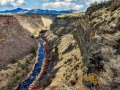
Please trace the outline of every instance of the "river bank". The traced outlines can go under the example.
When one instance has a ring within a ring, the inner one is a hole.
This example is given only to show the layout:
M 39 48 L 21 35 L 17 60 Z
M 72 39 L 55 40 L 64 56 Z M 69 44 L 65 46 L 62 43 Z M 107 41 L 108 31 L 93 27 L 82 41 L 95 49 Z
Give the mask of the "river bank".
M 31 85 L 30 84 L 29 90 L 43 90 L 43 88 L 39 86 L 39 82 L 42 76 L 42 75 L 46 73 L 46 67 L 48 64 L 46 57 L 47 58 L 48 45 L 46 41 L 44 39 L 44 46 L 45 58 L 44 58 L 42 66 L 41 71 L 37 77 L 36 76 L 36 81 L 35 79 Z
M 36 54 L 37 56 L 35 56 L 35 61 L 34 65 L 33 65 L 31 70 L 29 74 L 22 80 L 20 84 L 24 82 L 29 76 L 30 78 L 30 74 L 31 76 L 33 69 L 34 71 L 35 64 L 36 64 L 38 60 L 38 51 L 40 47 L 40 45 L 41 44 L 37 43 L 37 47 Z M 18 90 L 19 85 L 15 87 L 15 90 Z
M 29 87 L 33 82 L 39 74 L 41 71 L 41 69 L 45 56 L 44 50 L 45 52 L 44 47 L 44 42 L 41 38 L 40 40 L 37 41 L 41 43 L 39 45 L 38 43 L 38 48 L 37 52 L 36 61 L 34 65 L 32 70 L 28 76 L 27 80 L 26 78 L 22 83 L 20 83 L 16 90 L 28 89 L 26 90 L 28 90 Z

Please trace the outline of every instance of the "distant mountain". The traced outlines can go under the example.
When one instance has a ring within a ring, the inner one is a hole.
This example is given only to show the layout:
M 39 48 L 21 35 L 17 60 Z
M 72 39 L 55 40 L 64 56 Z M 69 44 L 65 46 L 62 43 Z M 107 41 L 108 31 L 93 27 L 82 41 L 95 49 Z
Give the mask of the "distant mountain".
M 0 11 L 0 14 L 68 14 L 76 12 L 76 10 L 67 10 L 63 11 L 49 10 L 35 9 L 27 10 L 29 9 L 16 8 L 17 9 L 10 10 Z

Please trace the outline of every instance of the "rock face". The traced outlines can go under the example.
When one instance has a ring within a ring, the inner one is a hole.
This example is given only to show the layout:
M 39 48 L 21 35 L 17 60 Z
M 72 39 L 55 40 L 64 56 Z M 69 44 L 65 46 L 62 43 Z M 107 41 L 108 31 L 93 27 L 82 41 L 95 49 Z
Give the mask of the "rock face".
M 39 15 L 17 15 L 14 17 L 16 17 L 21 25 L 30 32 L 33 33 L 37 30 L 42 29 L 44 26 L 42 19 L 43 18 Z
M 80 90 L 119 90 L 120 88 L 120 63 L 119 65 L 120 59 L 120 9 L 119 5 L 113 9 L 111 9 L 111 6 L 116 2 L 113 2 L 113 4 L 108 4 L 108 6 L 100 8 L 97 10 L 91 12 L 89 8 L 88 7 L 87 14 L 85 15 L 77 14 L 69 15 L 65 15 L 57 16 L 57 18 L 56 18 L 51 26 L 50 31 L 47 32 L 45 36 L 47 41 L 50 48 L 50 54 L 47 59 L 48 60 L 48 64 L 46 68 L 47 69 L 41 79 L 40 77 L 39 87 L 44 88 L 44 90 L 58 90 L 62 89 L 67 90 L 75 90 L 73 89 Z M 95 9 L 95 7 L 99 7 L 100 4 L 93 6 Z
M 53 20 L 56 16 L 57 15 L 15 15 L 15 16 L 18 20 L 21 25 L 27 30 L 32 33 L 34 34 L 38 33 L 36 32 L 39 31 L 43 29 L 48 29 L 51 24 L 52 24 Z
M 82 59 L 81 53 L 80 51 L 77 43 L 73 35 L 71 34 L 66 34 L 62 36 L 56 39 L 60 41 L 58 43 L 57 40 L 55 45 L 56 45 L 58 49 L 58 53 L 59 53 L 57 57 L 58 57 L 58 61 L 56 57 L 56 60 L 54 60 L 55 56 L 53 55 L 51 60 L 50 62 L 52 62 L 52 60 L 53 60 L 55 64 L 52 65 L 54 65 L 53 68 L 54 68 L 53 71 L 55 71 L 51 73 L 51 77 L 52 75 L 56 75 L 55 76 L 52 80 L 50 85 L 45 89 L 48 90 L 52 90 L 53 88 L 57 90 L 57 89 L 64 88 L 62 89 L 71 88 L 69 87 L 74 88 L 80 89 L 82 90 L 83 86 L 81 80 L 82 82 L 82 69 L 81 71 Z M 55 49 L 55 47 L 52 48 Z M 53 52 L 54 54 L 54 49 Z

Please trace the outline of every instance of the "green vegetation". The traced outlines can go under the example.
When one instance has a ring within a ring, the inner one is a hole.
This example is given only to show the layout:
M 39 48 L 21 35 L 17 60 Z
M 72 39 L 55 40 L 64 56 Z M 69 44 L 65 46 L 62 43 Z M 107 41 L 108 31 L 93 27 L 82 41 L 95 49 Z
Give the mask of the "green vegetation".
M 34 34 L 37 35 L 39 35 L 39 30 L 35 30 Z
M 34 35 L 30 35 L 32 36 L 30 37 L 34 39 L 36 37 Z
M 116 48 L 117 52 L 116 53 L 120 55 L 120 38 L 119 40 L 118 38 L 117 43 L 114 47 Z
M 85 76 L 87 75 L 83 76 L 83 81 L 86 82 L 91 83 L 95 85 L 99 85 L 97 84 L 99 83 L 97 77 L 92 73 L 90 74 L 87 76 Z
M 0 14 L 0 17 L 15 17 L 13 15 L 5 14 L 7 15 Z
M 71 80 L 70 82 L 73 87 L 76 83 L 75 80 Z
M 56 16 L 59 18 L 77 18 L 85 16 L 84 15 L 84 13 L 75 13 L 73 14 L 66 14 Z
M 13 59 L 9 62 L 12 64 L 16 63 L 18 61 L 14 59 Z
M 35 57 L 36 55 L 36 51 L 35 47 L 32 47 L 31 52 Z
M 48 82 L 46 81 L 42 82 L 42 86 L 41 84 L 42 88 L 45 88 L 46 87 Z
M 109 9 L 109 10 L 113 11 L 117 9 L 119 6 L 120 8 L 120 1 L 118 0 L 111 0 L 107 1 L 104 1 L 103 3 L 103 1 L 100 3 L 95 2 L 91 4 L 91 6 L 87 9 L 86 14 L 86 15 L 90 15 L 94 12 L 102 8 L 104 8 L 104 7 Z M 108 7 L 109 7 L 110 8 L 108 8 Z
M 16 68 L 15 66 L 16 69 L 13 71 L 12 75 L 7 76 L 11 78 L 10 79 L 8 83 L 7 82 L 7 87 L 5 87 L 6 89 L 4 90 L 12 90 L 14 86 L 15 87 L 20 81 L 21 83 L 22 78 L 20 77 L 25 77 L 25 73 L 27 76 L 26 72 L 27 73 L 30 71 L 29 64 L 31 64 L 32 59 L 34 58 L 33 55 L 28 56 L 30 57 L 25 58 L 25 60 L 21 62 L 19 61 L 16 62 L 16 64 L 18 64 Z M 12 60 L 14 61 L 14 59 Z M 15 63 L 15 62 L 14 62 L 14 63 Z
M 52 53 L 52 60 L 59 60 L 59 58 L 58 47 L 56 46 L 55 45 L 54 50 Z

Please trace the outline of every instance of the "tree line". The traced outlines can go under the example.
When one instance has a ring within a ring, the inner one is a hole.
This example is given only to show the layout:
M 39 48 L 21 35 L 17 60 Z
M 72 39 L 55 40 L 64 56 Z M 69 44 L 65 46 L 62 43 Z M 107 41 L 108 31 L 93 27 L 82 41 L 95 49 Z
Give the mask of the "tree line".
M 98 2 L 91 3 L 90 8 L 89 6 L 86 12 L 86 15 L 90 15 L 94 12 L 102 8 L 108 8 L 108 10 L 114 11 L 118 8 L 120 7 L 120 0 L 111 0 L 107 1 L 101 1 L 101 3 L 96 3 Z

